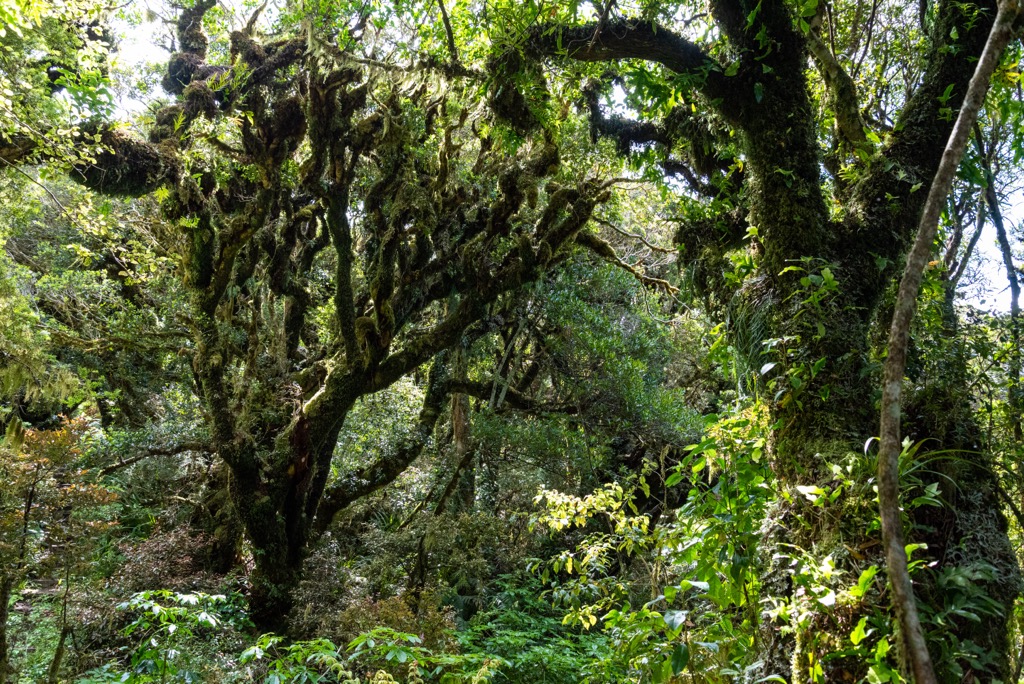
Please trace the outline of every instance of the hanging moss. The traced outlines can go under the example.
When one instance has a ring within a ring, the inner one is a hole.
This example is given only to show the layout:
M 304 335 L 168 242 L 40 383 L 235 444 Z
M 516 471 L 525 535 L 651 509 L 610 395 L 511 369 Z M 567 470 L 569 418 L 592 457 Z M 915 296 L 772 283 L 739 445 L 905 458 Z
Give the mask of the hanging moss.
M 197 73 L 203 65 L 203 58 L 193 53 L 180 52 L 172 55 L 168 63 L 167 72 L 162 81 L 163 88 L 168 92 L 174 95 L 179 95 L 183 93 L 186 86 L 190 84 Z
M 138 197 L 148 193 L 167 182 L 175 179 L 179 173 L 179 164 L 176 158 L 155 145 L 150 144 L 124 131 L 108 129 L 100 132 L 105 149 L 95 155 L 95 163 L 78 165 L 71 177 L 91 189 L 111 195 Z

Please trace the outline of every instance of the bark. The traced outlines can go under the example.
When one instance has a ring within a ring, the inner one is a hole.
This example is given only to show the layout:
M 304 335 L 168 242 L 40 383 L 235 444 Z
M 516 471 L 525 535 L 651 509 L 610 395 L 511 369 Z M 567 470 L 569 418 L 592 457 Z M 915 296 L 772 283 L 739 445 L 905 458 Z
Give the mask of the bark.
M 10 606 L 14 585 L 13 577 L 5 574 L 0 581 L 0 684 L 7 684 L 13 673 L 11 668 L 8 638 L 8 625 Z

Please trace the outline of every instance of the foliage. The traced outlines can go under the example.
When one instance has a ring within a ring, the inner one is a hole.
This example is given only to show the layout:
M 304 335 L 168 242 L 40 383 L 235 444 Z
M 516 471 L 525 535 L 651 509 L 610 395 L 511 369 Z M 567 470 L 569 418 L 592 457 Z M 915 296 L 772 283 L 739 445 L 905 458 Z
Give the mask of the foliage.
M 472 618 L 467 629 L 458 634 L 459 642 L 465 651 L 497 655 L 500 666 L 493 681 L 497 683 L 546 682 L 553 684 L 579 682 L 595 672 L 595 662 L 609 655 L 609 643 L 605 637 L 573 628 L 563 624 L 561 611 L 543 598 L 545 588 L 534 575 L 501 577 L 494 595 L 489 597 L 487 607 Z M 617 681 L 613 675 L 608 681 Z
M 6 581 L 0 678 L 43 681 L 634 682 L 900 682 L 902 644 L 890 620 L 868 438 L 876 429 L 877 377 L 898 269 L 994 9 L 994 2 L 670 2 L 437 1 L 272 3 L 195 1 L 127 6 L 0 0 L 0 419 L 8 439 L 0 451 L 0 578 Z M 978 271 L 977 238 L 1020 187 L 1019 45 L 998 71 L 973 143 L 953 189 L 926 279 L 907 372 L 901 495 L 915 585 L 932 653 L 949 680 L 1011 681 L 1020 664 L 1021 434 L 1020 312 L 983 314 L 963 301 Z M 116 31 L 153 35 L 169 49 L 161 63 L 138 64 L 111 40 Z M 1008 209 L 1001 244 L 1012 290 L 1020 236 Z

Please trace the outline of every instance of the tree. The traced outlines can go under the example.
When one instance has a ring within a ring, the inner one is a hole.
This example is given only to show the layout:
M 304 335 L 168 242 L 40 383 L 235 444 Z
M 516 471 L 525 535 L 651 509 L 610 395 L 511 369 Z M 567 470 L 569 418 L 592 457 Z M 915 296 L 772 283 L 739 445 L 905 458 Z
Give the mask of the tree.
M 827 465 L 848 449 L 857 448 L 875 430 L 874 379 L 869 333 L 902 262 L 950 128 L 995 13 L 995 5 L 937 4 L 920 17 L 924 52 L 914 53 L 891 33 L 892 44 L 909 51 L 865 59 L 858 32 L 875 29 L 914 31 L 909 18 L 877 3 L 866 21 L 859 3 L 851 26 L 837 20 L 851 10 L 818 4 L 713 2 L 704 22 L 676 4 L 646 6 L 643 16 L 621 16 L 613 3 L 594 6 L 591 22 L 574 6 L 542 16 L 521 32 L 516 48 L 532 58 L 613 64 L 593 89 L 619 82 L 639 106 L 657 107 L 668 93 L 685 104 L 652 121 L 611 117 L 591 99 L 592 127 L 596 134 L 614 137 L 623 149 L 658 145 L 662 168 L 678 174 L 705 203 L 682 218 L 678 238 L 685 259 L 694 260 L 706 292 L 731 310 L 736 338 L 760 326 L 765 332 L 753 339 L 736 339 L 737 345 L 768 361 L 761 374 L 786 369 L 772 403 L 774 473 L 782 487 L 809 486 L 828 480 Z M 998 505 L 997 488 L 964 394 L 957 391 L 954 367 L 936 395 L 917 394 L 910 410 L 919 416 L 910 433 L 960 453 L 955 466 L 942 469 L 960 488 L 946 493 L 950 507 L 931 519 L 916 521 L 931 528 L 926 540 L 935 558 L 947 558 L 954 549 L 962 564 L 991 563 L 996 569 L 985 590 L 1002 607 L 1000 616 L 979 628 L 960 626 L 961 635 L 996 653 L 1006 653 L 1006 618 L 1016 594 L 1017 566 Z M 766 630 L 766 670 L 803 680 L 814 661 L 814 636 L 798 633 L 796 658 L 791 641 L 777 629 Z M 828 524 L 796 525 L 805 514 L 797 499 L 772 513 L 769 538 L 810 549 L 830 535 Z M 875 93 L 866 101 L 854 77 L 865 63 L 883 73 L 894 60 L 909 65 L 905 98 Z M 754 261 L 748 276 L 723 283 L 714 264 L 744 245 L 745 238 Z M 787 566 L 765 559 L 764 582 L 785 587 Z M 698 38 L 693 22 L 715 29 Z M 881 121 L 868 121 L 873 106 L 884 112 Z M 815 79 L 806 70 L 811 56 L 818 71 Z
M 60 667 L 67 631 L 67 599 L 71 581 L 81 574 L 89 559 L 90 544 L 108 524 L 101 508 L 115 498 L 111 492 L 91 481 L 87 469 L 81 469 L 82 445 L 89 427 L 84 420 L 76 420 L 50 431 L 20 430 L 0 448 L 0 469 L 7 484 L 0 502 L 0 552 L 3 562 L 0 566 L 0 682 L 8 682 L 12 674 L 8 638 L 9 609 L 13 594 L 20 589 L 28 576 L 48 569 L 64 583 L 61 632 L 52 670 L 55 676 Z
M 252 36 L 256 14 L 246 28 L 230 34 L 230 64 L 210 64 L 203 22 L 214 3 L 201 0 L 177 17 L 176 51 L 169 60 L 164 87 L 176 100 L 157 111 L 147 142 L 102 123 L 90 129 L 105 148 L 93 160 L 75 163 L 70 177 L 105 195 L 129 197 L 155 196 L 160 202 L 162 248 L 180 258 L 180 281 L 187 294 L 193 376 L 207 413 L 211 447 L 230 468 L 233 505 L 254 548 L 256 568 L 251 578 L 253 617 L 264 628 L 281 626 L 309 544 L 341 508 L 392 481 L 416 457 L 431 434 L 448 391 L 448 349 L 479 336 L 501 320 L 505 295 L 567 258 L 596 206 L 610 200 L 612 185 L 560 164 L 559 141 L 538 123 L 495 128 L 496 114 L 479 106 L 480 75 L 464 68 L 430 65 L 405 69 L 360 58 L 361 44 L 374 29 L 344 6 L 334 10 L 353 23 L 335 35 L 319 30 L 327 15 L 282 16 L 289 37 L 261 42 Z M 393 452 L 352 472 L 331 477 L 337 435 L 356 399 L 387 387 L 429 362 L 431 370 L 417 426 Z M 520 95 L 497 86 L 489 109 L 528 112 Z M 11 165 L 40 150 L 31 143 L 5 146 L 4 161 Z

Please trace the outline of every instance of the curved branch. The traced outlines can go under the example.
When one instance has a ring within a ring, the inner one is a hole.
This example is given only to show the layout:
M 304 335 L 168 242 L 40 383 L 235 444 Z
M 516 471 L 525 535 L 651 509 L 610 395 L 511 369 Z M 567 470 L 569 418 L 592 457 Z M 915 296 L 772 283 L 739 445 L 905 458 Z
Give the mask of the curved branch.
M 853 144 L 866 142 L 865 125 L 860 113 L 858 94 L 853 80 L 815 30 L 810 30 L 808 34 L 808 45 L 830 96 L 835 112 L 836 125 L 841 136 Z
M 699 78 L 698 89 L 711 100 L 721 102 L 720 110 L 724 116 L 730 116 L 730 110 L 741 104 L 738 88 L 733 87 L 731 78 L 725 75 L 720 64 L 696 45 L 663 26 L 637 19 L 616 19 L 602 24 L 592 23 L 570 27 L 550 24 L 538 26 L 532 32 L 529 45 L 538 54 L 552 56 L 565 56 L 571 59 L 588 62 L 605 62 L 623 59 L 638 59 L 658 63 L 678 74 L 690 75 Z
M 627 263 L 620 258 L 610 243 L 591 233 L 581 232 L 576 237 L 577 244 L 589 250 L 601 258 L 633 275 L 642 285 L 650 288 L 664 291 L 667 295 L 672 295 L 678 292 L 677 288 L 664 279 L 654 278 L 646 275 L 633 266 Z
M 450 393 L 449 374 L 446 353 L 442 352 L 435 360 L 429 375 L 427 389 L 416 425 L 394 451 L 346 476 L 326 490 L 316 513 L 316 528 L 322 532 L 329 527 L 337 513 L 353 502 L 382 488 L 394 481 L 421 453 L 432 435 L 443 408 L 443 403 Z

